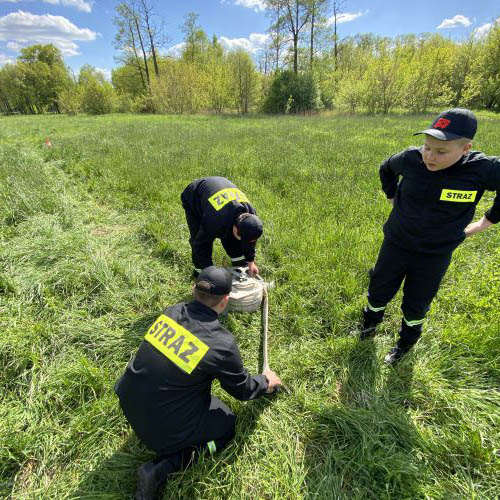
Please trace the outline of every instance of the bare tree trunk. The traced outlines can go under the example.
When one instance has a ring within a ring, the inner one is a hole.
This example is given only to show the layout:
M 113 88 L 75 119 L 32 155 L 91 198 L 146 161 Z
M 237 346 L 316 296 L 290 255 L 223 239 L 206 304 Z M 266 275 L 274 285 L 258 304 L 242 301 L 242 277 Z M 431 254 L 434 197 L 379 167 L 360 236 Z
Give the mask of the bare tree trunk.
M 289 32 L 291 33 L 293 42 L 293 53 L 294 51 L 293 60 L 294 58 L 293 67 L 294 73 L 298 74 L 298 45 L 300 32 L 309 19 L 310 12 L 303 0 L 286 0 L 287 13 Z M 300 7 L 304 8 L 302 18 L 300 15 Z M 293 11 L 292 10 L 291 2 L 294 2 Z
M 144 74 L 142 66 L 139 59 L 139 55 L 138 55 L 135 41 L 135 37 L 131 26 L 129 22 L 129 26 L 132 40 L 133 44 L 133 49 L 135 61 L 140 74 L 141 80 L 144 90 L 147 90 L 147 86 L 145 81 L 144 78 Z
M 280 46 L 280 10 L 281 4 L 278 3 L 277 10 L 277 18 L 276 39 L 276 72 L 279 68 L 279 64 Z
M 310 40 L 310 70 L 312 71 L 313 67 L 314 47 L 314 34 L 316 6 L 315 2 L 312 2 L 311 9 L 311 19 Z
M 148 65 L 147 58 L 147 54 L 142 37 L 138 20 L 136 13 L 134 11 L 133 16 L 133 17 L 137 34 L 138 36 L 141 49 L 143 56 L 145 72 L 146 73 L 147 87 L 149 90 L 150 86 L 150 78 Z
M 340 14 L 341 14 L 347 0 L 333 0 L 332 6 L 333 10 L 333 14 L 334 36 L 334 55 L 335 71 L 338 66 L 338 41 L 337 32 L 338 18 Z
M 148 6 L 146 0 L 141 0 L 143 18 L 148 36 L 150 44 L 151 53 L 153 60 L 155 74 L 158 78 L 159 74 L 157 59 L 155 44 L 153 30 L 153 28 L 150 21 L 150 17 L 152 12 L 152 7 Z

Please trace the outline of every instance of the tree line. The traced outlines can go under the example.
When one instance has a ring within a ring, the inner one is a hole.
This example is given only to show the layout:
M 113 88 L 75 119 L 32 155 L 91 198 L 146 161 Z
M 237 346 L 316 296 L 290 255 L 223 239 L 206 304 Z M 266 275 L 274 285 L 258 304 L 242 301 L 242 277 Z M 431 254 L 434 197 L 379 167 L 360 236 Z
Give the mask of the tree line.
M 64 63 L 60 51 L 52 45 L 35 45 L 22 49 L 17 62 L 0 67 L 0 111 L 4 113 L 80 113 L 139 112 L 158 113 L 235 112 L 298 113 L 337 109 L 352 112 L 389 113 L 392 109 L 421 112 L 437 106 L 465 106 L 500 111 L 500 26 L 495 24 L 485 37 L 478 39 L 473 34 L 465 41 L 454 41 L 435 34 L 410 34 L 393 38 L 363 34 L 340 39 L 338 29 L 347 0 L 266 0 L 269 25 L 267 41 L 255 57 L 244 50 L 226 51 L 215 35 L 211 39 L 199 24 L 196 13 L 187 14 L 183 26 L 184 42 L 179 55 L 174 56 L 164 52 L 169 43 L 161 19 L 156 15 L 153 0 L 125 0 L 116 6 L 114 21 L 116 29 L 115 44 L 119 66 L 112 71 L 111 83 L 92 66 L 85 65 L 75 77 Z

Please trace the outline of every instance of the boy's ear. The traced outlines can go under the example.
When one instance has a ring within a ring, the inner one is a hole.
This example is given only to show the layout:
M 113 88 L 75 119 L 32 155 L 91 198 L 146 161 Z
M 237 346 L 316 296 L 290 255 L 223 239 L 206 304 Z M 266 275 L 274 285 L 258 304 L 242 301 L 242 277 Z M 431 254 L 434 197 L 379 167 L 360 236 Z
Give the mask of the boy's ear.
M 471 150 L 472 146 L 472 142 L 469 142 L 465 144 L 464 147 L 463 153 L 465 154 L 469 152 Z

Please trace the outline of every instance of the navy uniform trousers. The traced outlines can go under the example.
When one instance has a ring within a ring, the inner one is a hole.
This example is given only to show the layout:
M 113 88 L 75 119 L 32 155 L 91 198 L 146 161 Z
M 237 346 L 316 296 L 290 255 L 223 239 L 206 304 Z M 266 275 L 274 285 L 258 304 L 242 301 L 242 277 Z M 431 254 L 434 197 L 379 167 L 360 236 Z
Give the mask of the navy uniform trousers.
M 157 451 L 157 456 L 154 461 L 155 463 L 164 462 L 165 474 L 173 473 L 186 468 L 191 464 L 202 451 L 207 450 L 211 454 L 222 450 L 233 438 L 235 434 L 235 427 L 236 417 L 226 405 L 216 397 L 212 396 L 210 406 L 200 420 L 200 424 L 187 443 L 180 449 L 176 452 L 166 455 L 162 454 Z
M 381 247 L 377 261 L 371 273 L 368 291 L 368 309 L 365 316 L 375 323 L 382 321 L 386 306 L 398 291 L 404 279 L 402 308 L 403 318 L 400 334 L 401 341 L 409 346 L 413 345 L 420 336 L 425 316 L 445 274 L 451 261 L 452 252 L 441 254 L 429 254 L 409 251 L 398 246 L 389 240 L 385 239 Z

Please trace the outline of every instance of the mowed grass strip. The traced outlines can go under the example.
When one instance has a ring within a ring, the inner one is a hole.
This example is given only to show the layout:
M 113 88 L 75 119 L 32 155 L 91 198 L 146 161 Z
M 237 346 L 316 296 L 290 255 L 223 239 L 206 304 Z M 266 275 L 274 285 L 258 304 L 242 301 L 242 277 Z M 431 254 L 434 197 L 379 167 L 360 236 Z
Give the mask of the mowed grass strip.
M 265 222 L 265 233 L 257 251 L 261 273 L 277 282 L 270 299 L 270 364 L 282 377 L 292 393 L 250 403 L 236 402 L 217 387 L 216 391 L 240 416 L 236 440 L 216 458 L 206 457 L 170 482 L 164 498 L 497 498 L 500 490 L 500 349 L 499 345 L 500 235 L 496 227 L 465 242 L 458 250 L 414 353 L 396 369 L 383 368 L 380 361 L 394 341 L 400 321 L 399 297 L 389 306 L 386 320 L 374 342 L 359 344 L 355 335 L 371 268 L 382 239 L 382 225 L 391 209 L 380 190 L 377 169 L 383 158 L 419 141 L 410 135 L 428 124 L 430 116 L 245 118 L 140 116 L 0 118 L 0 390 L 0 493 L 15 498 L 130 498 L 135 491 L 135 467 L 152 456 L 134 437 L 120 412 L 112 386 L 162 307 L 188 298 L 191 286 L 188 232 L 179 198 L 181 190 L 195 177 L 225 175 L 246 193 Z M 236 335 L 249 369 L 258 370 L 260 315 L 230 315 L 224 322 Z M 483 115 L 475 148 L 496 154 L 499 119 Z M 489 192 L 479 206 L 478 217 L 491 204 L 494 194 Z M 219 265 L 227 261 L 219 244 L 214 255 Z M 54 147 L 42 146 L 47 135 Z

